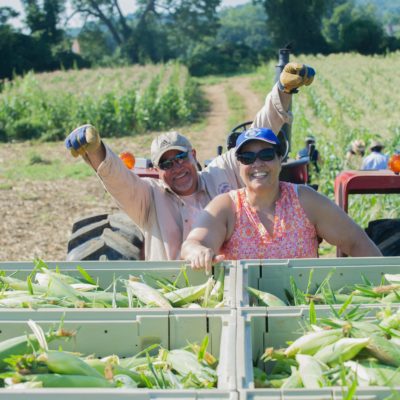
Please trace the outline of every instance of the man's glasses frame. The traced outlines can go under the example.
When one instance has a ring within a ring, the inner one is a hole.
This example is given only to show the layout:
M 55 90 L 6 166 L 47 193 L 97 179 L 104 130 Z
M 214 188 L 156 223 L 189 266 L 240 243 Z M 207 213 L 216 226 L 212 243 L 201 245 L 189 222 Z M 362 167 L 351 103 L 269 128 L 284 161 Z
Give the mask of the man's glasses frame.
M 238 153 L 236 156 L 237 160 L 244 165 L 248 165 L 253 164 L 256 160 L 257 158 L 263 161 L 272 161 L 275 157 L 277 153 L 276 149 L 272 147 L 270 148 L 265 148 L 257 152 L 246 152 Z
M 183 152 L 179 153 L 172 158 L 161 162 L 157 165 L 160 169 L 165 171 L 171 169 L 174 165 L 176 163 L 180 164 L 185 161 L 189 158 L 189 152 L 187 151 L 188 152 Z

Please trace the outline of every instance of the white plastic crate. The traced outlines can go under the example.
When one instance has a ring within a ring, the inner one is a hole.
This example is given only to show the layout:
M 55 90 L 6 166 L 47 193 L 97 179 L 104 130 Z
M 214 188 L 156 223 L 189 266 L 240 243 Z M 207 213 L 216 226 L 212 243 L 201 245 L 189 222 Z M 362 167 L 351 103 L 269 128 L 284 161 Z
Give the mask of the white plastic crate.
M 176 390 L 126 389 L 122 390 L 116 389 L 109 390 L 99 389 L 51 389 L 39 390 L 35 389 L 19 391 L 0 389 L 0 399 L 31 399 L 38 400 L 44 398 L 63 399 L 57 395 L 66 396 L 79 392 L 79 397 L 84 399 L 105 398 L 107 393 L 112 393 L 112 399 L 135 394 L 144 399 L 163 398 L 196 399 L 236 399 L 235 364 L 236 322 L 236 310 L 198 310 L 187 313 L 177 310 L 167 312 L 160 310 L 151 310 L 139 312 L 116 310 L 113 314 L 88 310 L 84 313 L 72 310 L 65 313 L 57 310 L 37 311 L 22 311 L 16 314 L 11 310 L 1 314 L 0 340 L 31 332 L 26 321 L 31 318 L 46 330 L 50 327 L 57 327 L 60 320 L 64 319 L 64 329 L 77 331 L 76 339 L 68 341 L 53 341 L 48 346 L 57 350 L 60 344 L 64 350 L 77 351 L 87 355 L 94 354 L 99 357 L 115 354 L 121 357 L 128 357 L 136 354 L 155 342 L 169 349 L 185 347 L 190 341 L 200 343 L 207 334 L 209 338 L 208 351 L 218 358 L 218 385 L 217 389 L 197 390 Z
M 79 261 L 75 262 L 51 262 L 47 263 L 48 267 L 53 270 L 58 267 L 61 272 L 75 276 L 81 276 L 76 267 L 79 266 L 86 270 L 102 287 L 109 287 L 115 278 L 128 278 L 130 275 L 135 276 L 139 276 L 144 273 L 155 275 L 173 280 L 177 278 L 184 263 L 179 261 L 108 261 L 104 262 L 98 261 Z M 236 289 L 236 266 L 228 262 L 217 264 L 213 269 L 213 274 L 216 279 L 220 268 L 225 268 L 224 292 L 225 308 L 234 308 L 236 303 L 235 299 Z M 7 275 L 12 274 L 17 278 L 25 279 L 30 274 L 34 267 L 33 262 L 0 262 L 0 271 L 4 271 Z M 205 283 L 208 279 L 203 270 L 193 270 L 187 266 L 186 273 L 191 285 L 199 285 Z M 184 280 L 182 275 L 177 285 L 184 286 Z
M 308 389 L 273 389 L 255 388 L 254 384 L 253 365 L 266 371 L 266 364 L 259 360 L 266 347 L 282 348 L 286 346 L 287 341 L 293 341 L 304 333 L 302 328 L 309 317 L 308 309 L 300 309 L 288 308 L 284 310 L 246 307 L 237 311 L 237 348 L 236 352 L 237 362 L 237 386 L 241 399 L 251 400 L 270 399 L 263 396 L 280 396 L 278 399 L 305 400 L 338 400 L 343 398 L 343 392 L 341 387 L 331 387 L 312 390 Z M 400 392 L 400 387 L 391 388 L 387 387 L 358 388 L 354 400 L 381 400 L 388 399 L 391 394 Z M 326 305 L 317 310 L 317 318 L 331 316 L 331 310 Z M 379 309 L 365 305 L 360 308 L 371 309 L 371 317 Z
M 251 306 L 254 301 L 249 295 L 246 288 L 250 287 L 271 293 L 286 301 L 285 289 L 290 291 L 290 277 L 293 277 L 296 284 L 301 290 L 306 290 L 310 272 L 313 268 L 313 274 L 311 292 L 317 285 L 321 283 L 330 271 L 336 269 L 329 283 L 334 291 L 348 284 L 362 283 L 362 274 L 372 282 L 379 284 L 383 274 L 388 273 L 393 274 L 400 273 L 400 257 L 367 257 L 365 258 L 348 258 L 314 259 L 252 260 L 243 260 L 238 263 L 236 280 L 237 280 L 236 304 L 238 308 Z

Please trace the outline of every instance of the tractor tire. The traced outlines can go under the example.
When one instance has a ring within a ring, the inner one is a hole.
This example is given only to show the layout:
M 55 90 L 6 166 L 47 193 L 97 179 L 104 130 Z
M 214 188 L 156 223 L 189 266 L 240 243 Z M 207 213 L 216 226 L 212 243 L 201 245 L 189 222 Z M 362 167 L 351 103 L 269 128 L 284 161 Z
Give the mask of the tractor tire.
M 366 233 L 371 239 L 379 248 L 384 256 L 400 256 L 400 219 L 381 219 L 379 220 L 371 221 L 366 229 Z
M 126 214 L 120 212 L 113 214 L 103 214 L 82 218 L 74 223 L 72 229 L 72 234 L 68 242 L 68 248 L 67 261 L 100 260 L 137 260 L 144 259 L 144 237 L 140 230 Z

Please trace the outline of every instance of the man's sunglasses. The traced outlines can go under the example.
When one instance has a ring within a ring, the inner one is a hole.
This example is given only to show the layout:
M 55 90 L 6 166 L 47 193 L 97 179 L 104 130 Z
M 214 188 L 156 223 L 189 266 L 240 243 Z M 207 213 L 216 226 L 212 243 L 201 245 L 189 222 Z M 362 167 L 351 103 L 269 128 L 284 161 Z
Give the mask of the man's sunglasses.
M 236 156 L 237 160 L 241 163 L 245 165 L 249 165 L 254 163 L 255 162 L 257 158 L 263 161 L 271 161 L 275 158 L 276 152 L 275 148 L 265 148 L 256 153 L 254 152 L 246 152 L 238 153 Z
M 170 159 L 160 162 L 158 166 L 161 170 L 168 170 L 172 168 L 175 162 L 179 164 L 188 159 L 189 155 L 189 152 L 180 152 L 182 153 L 178 153 L 177 155 Z

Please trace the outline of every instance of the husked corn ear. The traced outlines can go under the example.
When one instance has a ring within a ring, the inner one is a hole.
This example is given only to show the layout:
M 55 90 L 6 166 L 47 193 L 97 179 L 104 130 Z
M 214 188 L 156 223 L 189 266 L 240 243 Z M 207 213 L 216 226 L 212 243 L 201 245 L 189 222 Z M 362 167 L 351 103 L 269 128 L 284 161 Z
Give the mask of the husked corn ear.
M 319 350 L 327 345 L 332 343 L 343 337 L 342 329 L 332 329 L 330 330 L 322 330 L 304 335 L 293 342 L 285 351 L 285 356 L 291 357 L 298 353 L 303 354 L 307 354 L 312 355 L 318 352 Z
M 342 361 L 346 361 L 351 359 L 357 355 L 363 348 L 367 346 L 370 340 L 369 338 L 343 338 L 333 343 L 328 345 L 317 352 L 314 356 L 316 359 L 326 364 L 336 364 Z
M 60 351 L 51 351 L 51 350 L 38 356 L 38 361 L 44 361 L 51 372 L 56 373 L 70 375 L 85 375 L 95 377 L 103 377 L 97 370 L 89 365 L 77 356 L 71 353 Z
M 262 305 L 269 306 L 286 306 L 288 305 L 276 296 L 270 293 L 264 292 L 254 288 L 248 287 L 247 288 L 248 292 L 253 295 L 260 301 Z

